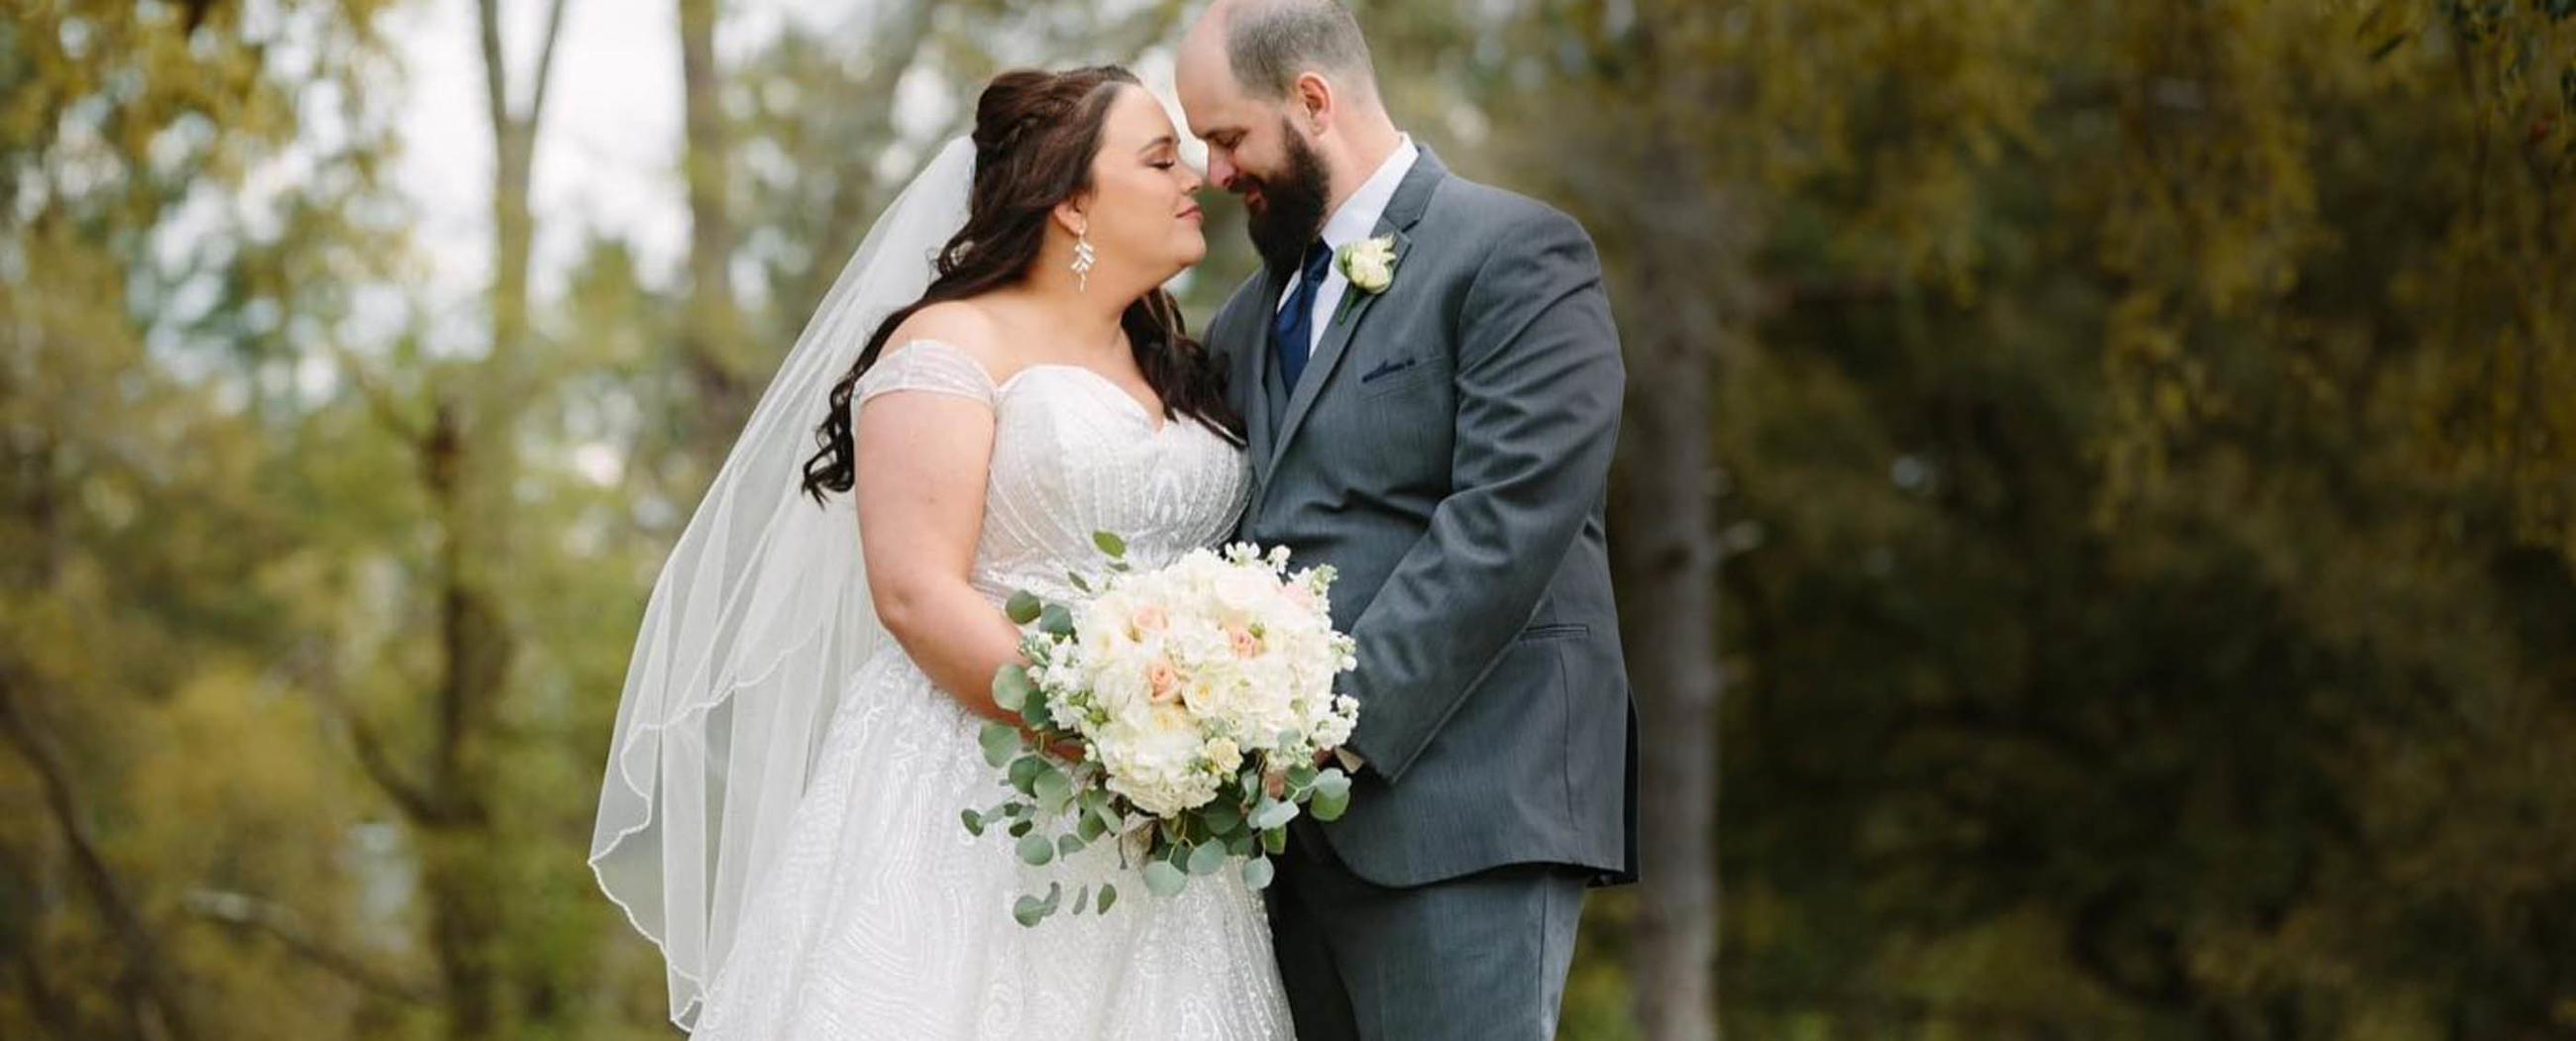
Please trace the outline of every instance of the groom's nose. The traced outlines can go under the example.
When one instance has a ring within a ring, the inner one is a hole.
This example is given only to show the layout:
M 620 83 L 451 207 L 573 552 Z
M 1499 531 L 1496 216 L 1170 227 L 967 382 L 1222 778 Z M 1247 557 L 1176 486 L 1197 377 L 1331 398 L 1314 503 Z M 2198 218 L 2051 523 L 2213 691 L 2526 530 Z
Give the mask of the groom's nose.
M 1208 182 L 1222 187 L 1229 191 L 1233 191 L 1233 182 L 1238 172 L 1225 150 L 1211 148 L 1208 153 L 1207 178 Z

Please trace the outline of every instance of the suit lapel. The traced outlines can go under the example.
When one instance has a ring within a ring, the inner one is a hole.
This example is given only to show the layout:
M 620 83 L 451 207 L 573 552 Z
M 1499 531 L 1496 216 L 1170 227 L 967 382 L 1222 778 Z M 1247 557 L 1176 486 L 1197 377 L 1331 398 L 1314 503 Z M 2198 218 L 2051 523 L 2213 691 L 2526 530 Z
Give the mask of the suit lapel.
M 1275 307 L 1282 284 L 1276 273 L 1265 272 L 1256 284 L 1258 296 L 1236 311 L 1236 321 L 1251 326 L 1248 330 L 1237 331 L 1226 337 L 1234 343 L 1248 345 L 1235 357 L 1232 376 L 1244 405 L 1248 451 L 1256 466 L 1255 485 L 1266 481 L 1274 443 L 1272 416 L 1274 405 L 1267 383 L 1267 373 L 1272 365 L 1270 335 L 1270 310 Z
M 1382 293 L 1366 293 L 1354 285 L 1346 285 L 1340 302 L 1297 386 L 1293 387 L 1262 475 L 1274 469 L 1333 373 L 1366 314 Z M 1418 145 L 1418 159 L 1399 184 L 1371 235 L 1394 235 L 1396 242 L 1393 253 L 1397 284 L 1402 282 L 1403 261 L 1413 242 L 1408 232 L 1420 218 L 1438 181 L 1447 173 L 1428 145 Z M 1396 291 L 1392 284 L 1384 292 Z

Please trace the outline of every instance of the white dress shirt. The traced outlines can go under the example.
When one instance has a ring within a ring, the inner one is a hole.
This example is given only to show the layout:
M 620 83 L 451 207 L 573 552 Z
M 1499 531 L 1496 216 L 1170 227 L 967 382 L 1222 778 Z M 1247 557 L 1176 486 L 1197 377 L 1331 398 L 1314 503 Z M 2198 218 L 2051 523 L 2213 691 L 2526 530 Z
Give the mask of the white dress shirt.
M 1408 135 L 1403 135 L 1398 146 L 1366 181 L 1329 216 L 1319 236 L 1327 248 L 1336 252 L 1345 246 L 1370 237 L 1399 185 L 1421 154 Z M 1310 355 L 1318 346 L 1349 284 L 1337 263 L 1331 266 L 1313 301 L 1308 349 Z M 1273 311 L 1284 308 L 1296 289 L 1297 279 L 1291 277 Z

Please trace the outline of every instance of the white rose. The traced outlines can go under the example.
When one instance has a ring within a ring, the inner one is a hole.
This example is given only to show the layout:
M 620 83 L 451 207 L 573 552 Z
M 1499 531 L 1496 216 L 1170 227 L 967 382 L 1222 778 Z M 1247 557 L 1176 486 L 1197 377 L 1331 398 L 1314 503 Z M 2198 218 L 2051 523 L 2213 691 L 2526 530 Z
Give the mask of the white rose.
M 1219 737 L 1209 740 L 1204 747 L 1203 752 L 1219 774 L 1231 774 L 1241 766 L 1243 756 L 1238 744 L 1230 738 Z
M 1213 598 L 1222 610 L 1240 616 L 1249 616 L 1265 610 L 1278 595 L 1277 582 L 1265 570 L 1250 568 L 1234 568 L 1218 578 L 1212 591 Z
M 1391 283 L 1394 264 L 1393 252 L 1394 240 L 1390 235 L 1355 242 L 1344 248 L 1340 256 L 1342 271 L 1354 287 L 1372 294 L 1383 292 Z

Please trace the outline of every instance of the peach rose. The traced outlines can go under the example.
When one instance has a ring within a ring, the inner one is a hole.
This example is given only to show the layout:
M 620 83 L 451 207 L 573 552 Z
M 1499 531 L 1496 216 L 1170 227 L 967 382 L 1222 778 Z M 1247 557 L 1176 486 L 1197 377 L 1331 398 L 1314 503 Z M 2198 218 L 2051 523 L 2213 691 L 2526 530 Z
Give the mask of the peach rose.
M 1129 628 L 1131 637 L 1141 640 L 1144 634 L 1164 630 L 1168 625 L 1168 616 L 1160 605 L 1152 603 L 1139 605 L 1131 615 Z

